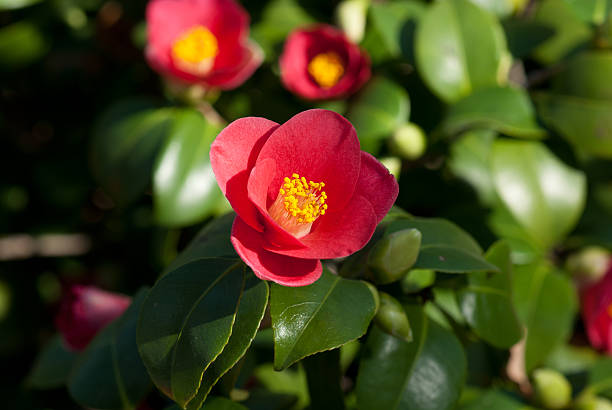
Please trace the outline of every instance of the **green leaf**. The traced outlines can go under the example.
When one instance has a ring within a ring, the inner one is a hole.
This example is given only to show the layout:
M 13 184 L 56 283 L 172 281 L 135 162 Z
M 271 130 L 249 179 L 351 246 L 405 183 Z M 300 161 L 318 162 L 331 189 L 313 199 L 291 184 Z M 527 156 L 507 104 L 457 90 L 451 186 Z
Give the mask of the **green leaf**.
M 588 376 L 588 386 L 589 390 L 596 394 L 612 389 L 612 358 L 602 358 L 596 362 L 590 370 Z
M 491 157 L 493 179 L 496 191 L 504 205 L 521 226 L 543 249 L 547 249 L 559 241 L 574 227 L 583 211 L 586 195 L 586 179 L 584 174 L 567 166 L 559 160 L 543 145 L 537 142 L 498 140 L 494 143 Z
M 172 128 L 155 164 L 153 179 L 154 207 L 156 217 L 160 224 L 175 226 L 188 225 L 199 221 L 210 215 L 222 198 L 222 194 L 218 186 L 211 167 L 209 156 L 210 146 L 222 127 L 210 123 L 198 112 L 194 110 L 185 110 L 177 113 Z
M 491 129 L 510 136 L 525 138 L 538 138 L 544 136 L 545 131 L 536 124 L 533 106 L 528 96 L 523 89 L 511 87 L 491 87 L 478 90 L 451 106 L 441 126 L 442 132 L 448 135 L 458 134 L 466 130 L 477 128 Z
M 257 367 L 254 373 L 256 380 L 264 386 L 270 391 L 276 393 L 281 393 L 276 395 L 276 400 L 267 392 L 261 395 L 267 400 L 259 408 L 262 410 L 267 410 L 273 407 L 272 405 L 275 401 L 286 406 L 277 406 L 283 409 L 291 409 L 295 408 L 302 409 L 308 405 L 310 400 L 308 394 L 307 377 L 302 367 L 298 366 L 280 371 L 276 371 L 271 363 L 266 363 Z M 249 401 L 248 408 L 257 408 L 256 403 Z M 256 400 L 260 404 L 262 400 Z M 294 406 L 290 405 L 295 402 Z M 295 399 L 297 396 L 297 404 Z
M 571 59 L 560 73 L 554 77 L 552 89 L 555 94 L 560 94 L 598 100 L 612 100 L 612 85 L 609 81 L 610 75 L 612 71 L 612 52 L 605 50 L 597 51 L 586 51 L 579 54 Z
M 197 410 L 201 405 L 213 387 L 225 373 L 229 371 L 244 355 L 254 339 L 266 309 L 269 292 L 267 282 L 260 280 L 249 272 L 245 284 L 245 288 L 241 296 L 238 309 L 230 338 L 222 352 L 204 373 L 197 395 L 187 404 L 187 409 Z
M 564 0 L 566 4 L 568 4 L 572 10 L 581 20 L 598 25 L 603 24 L 612 10 L 612 1 L 606 0 Z
M 372 270 L 372 275 L 376 283 L 383 284 L 391 283 L 402 278 L 414 264 L 417 259 L 421 242 L 421 232 L 415 229 L 408 229 L 394 232 L 385 236 L 375 244 L 368 256 L 368 265 Z
M 243 264 L 235 259 L 222 259 L 200 259 L 185 264 L 161 277 L 151 290 L 143 305 L 138 323 L 137 336 L 138 349 L 153 381 L 158 388 L 183 407 L 196 395 L 204 372 L 219 355 L 228 343 L 236 315 L 239 300 L 243 289 L 245 268 Z
M 21 21 L 0 28 L 0 54 L 2 57 L 0 60 L 0 70 L 5 71 L 21 69 L 33 63 L 41 58 L 48 52 L 49 48 L 48 36 L 45 35 L 36 24 L 26 21 Z
M 170 128 L 174 111 L 168 108 L 157 109 L 151 102 L 144 100 L 126 100 L 111 106 L 99 119 L 94 127 L 92 143 L 90 151 L 90 160 L 93 173 L 96 178 L 114 200 L 124 205 L 137 199 L 144 191 L 150 183 L 155 158 Z
M 514 10 L 519 1 L 513 0 L 470 0 L 475 4 L 484 9 L 494 14 L 499 17 L 506 17 L 510 15 Z
M 546 360 L 547 356 L 570 336 L 578 302 L 574 286 L 568 278 L 555 270 L 545 262 L 540 262 L 532 264 L 520 266 L 515 269 L 513 287 L 514 304 L 520 319 L 527 328 L 525 350 L 525 368 L 528 373 Z
M 402 219 L 391 222 L 387 228 L 385 235 L 401 230 L 414 228 L 420 231 L 422 235 L 421 246 L 418 258 L 414 266 L 415 268 L 428 269 L 451 273 L 462 273 L 474 271 L 498 271 L 497 267 L 486 261 L 483 257 L 481 248 L 473 238 L 454 224 L 444 219 L 430 218 L 416 218 L 412 219 Z
M 378 301 L 374 290 L 366 282 L 341 278 L 324 269 L 321 278 L 311 285 L 300 287 L 285 287 L 272 283 L 270 301 L 271 322 L 274 330 L 274 368 L 284 369 L 302 358 L 320 352 L 336 348 L 363 335 L 376 312 Z
M 344 401 L 344 397 L 341 386 L 340 349 L 334 349 L 332 350 L 318 353 L 307 358 L 303 361 L 303 366 L 306 373 L 310 400 L 310 408 L 320 410 L 341 410 L 345 408 Z
M 147 294 L 147 290 L 142 290 L 135 295 L 131 304 L 124 314 L 100 331 L 83 352 L 79 356 L 71 372 L 68 382 L 68 389 L 74 400 L 84 407 L 102 409 L 127 409 L 136 407 L 149 391 L 151 387 L 151 381 L 139 356 L 136 344 L 136 325 L 139 311 Z
M 355 128 L 363 150 L 376 154 L 380 148 L 383 139 L 389 136 L 397 128 L 409 120 L 410 100 L 405 90 L 393 82 L 382 77 L 378 77 L 371 80 L 362 90 L 351 107 L 347 116 Z
M 408 272 L 408 274 L 401 280 L 400 284 L 402 292 L 406 294 L 419 292 L 423 289 L 431 286 L 434 284 L 436 275 L 435 276 L 435 271 L 431 270 L 421 269 L 413 269 Z
M 513 56 L 518 59 L 526 57 L 536 48 L 552 37 L 556 31 L 547 24 L 532 20 L 527 20 L 520 18 L 508 19 L 502 22 L 508 44 L 508 48 Z
M 484 409 L 507 410 L 535 410 L 535 409 L 527 405 L 516 400 L 509 395 L 497 390 L 488 390 L 475 399 L 463 406 L 459 406 L 459 410 L 480 410 Z
M 244 406 L 229 399 L 222 397 L 210 397 L 204 404 L 201 408 L 203 410 L 249 410 Z
M 579 19 L 577 16 L 564 1 L 554 0 L 542 0 L 538 5 L 534 19 L 535 22 L 545 25 L 554 30 L 554 35 L 535 49 L 532 55 L 542 64 L 549 65 L 557 62 L 562 59 L 570 53 L 583 46 L 589 41 L 592 36 L 592 32 L 590 27 Z
M 441 410 L 453 408 L 458 399 L 464 383 L 467 364 L 463 348 L 455 336 L 428 318 L 421 307 L 413 306 L 405 306 L 413 331 L 414 341 L 410 343 L 390 335 L 374 327 L 370 330 L 360 364 L 356 388 L 358 408 L 362 410 L 377 409 L 393 410 L 398 409 L 420 410 L 424 409 Z
M 37 358 L 33 366 L 27 379 L 27 384 L 33 388 L 38 389 L 51 389 L 63 386 L 66 382 L 73 365 L 78 355 L 76 352 L 71 351 L 66 348 L 60 335 L 55 335 L 46 345 Z
M 413 39 L 416 24 L 424 13 L 426 9 L 423 3 L 415 1 L 408 1 L 404 2 L 397 2 L 375 3 L 371 5 L 370 10 L 372 29 L 377 30 L 383 43 L 378 45 L 385 47 L 391 57 L 398 57 L 403 56 L 409 60 L 413 59 Z
M 11 10 L 13 10 L 30 6 L 38 3 L 42 0 L 0 0 L 0 11 Z
M 457 295 L 462 315 L 478 336 L 495 347 L 506 349 L 518 342 L 522 335 L 522 328 L 515 313 L 512 301 L 511 285 L 512 263 L 510 257 L 510 248 L 503 242 L 498 242 L 490 247 L 486 255 L 486 259 L 497 266 L 501 272 L 495 274 L 478 272 L 468 274 L 468 285 L 459 291 Z
M 436 1 L 424 15 L 417 29 L 416 46 L 417 66 L 422 77 L 433 92 L 446 102 L 454 102 L 480 88 L 504 84 L 508 67 L 509 54 L 501 25 L 492 15 L 467 0 Z

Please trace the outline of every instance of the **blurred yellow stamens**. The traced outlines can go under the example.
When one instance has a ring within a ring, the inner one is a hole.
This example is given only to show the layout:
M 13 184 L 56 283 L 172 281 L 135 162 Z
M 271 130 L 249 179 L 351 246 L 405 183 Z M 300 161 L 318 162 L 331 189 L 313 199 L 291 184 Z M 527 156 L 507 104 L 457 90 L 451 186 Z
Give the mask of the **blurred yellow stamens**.
M 319 86 L 323 88 L 328 88 L 332 87 L 338 83 L 344 73 L 344 66 L 340 57 L 334 52 L 319 53 L 308 63 L 308 72 Z
M 174 42 L 172 49 L 173 56 L 177 59 L 184 61 L 185 63 L 196 64 L 208 59 L 214 58 L 218 53 L 218 43 L 216 37 L 212 34 L 210 30 L 202 26 L 195 26 L 187 31 Z

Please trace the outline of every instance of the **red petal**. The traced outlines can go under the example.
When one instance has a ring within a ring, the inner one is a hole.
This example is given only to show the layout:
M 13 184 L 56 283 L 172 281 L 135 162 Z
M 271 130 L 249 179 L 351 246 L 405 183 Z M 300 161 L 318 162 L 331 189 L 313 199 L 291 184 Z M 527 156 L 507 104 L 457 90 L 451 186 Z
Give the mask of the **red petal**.
M 256 276 L 263 280 L 270 280 L 285 286 L 303 286 L 311 284 L 319 278 L 322 272 L 322 266 L 319 260 L 313 259 L 300 259 L 276 254 L 263 249 L 262 244 L 264 240 L 261 234 L 251 228 L 238 217 L 236 217 L 232 229 L 231 241 L 238 254 L 247 265 L 252 269 Z
M 305 248 L 301 241 L 290 233 L 286 231 L 275 222 L 269 215 L 267 209 L 269 191 L 268 187 L 275 177 L 276 173 L 276 165 L 273 159 L 270 158 L 257 162 L 256 166 L 252 169 L 247 188 L 248 192 L 248 196 L 251 201 L 259 211 L 260 215 L 263 220 L 265 225 L 264 234 L 266 241 L 280 247 L 301 248 Z
M 283 182 L 283 177 L 290 177 L 294 172 L 309 180 L 326 183 L 324 189 L 328 196 L 329 212 L 342 210 L 353 194 L 360 170 L 360 153 L 359 142 L 354 128 L 345 118 L 332 111 L 320 109 L 313 109 L 297 114 L 274 131 L 262 148 L 257 161 L 258 163 L 268 158 L 274 159 L 277 167 L 276 175 L 270 186 L 268 195 L 275 198 Z
M 269 250 L 278 254 L 303 258 L 329 259 L 347 256 L 357 251 L 365 246 L 374 232 L 378 221 L 377 216 L 370 202 L 364 197 L 358 194 L 351 201 L 342 211 L 327 213 L 319 218 L 313 227 L 311 233 L 300 239 L 307 248 L 303 249 L 282 249 L 264 245 Z
M 240 55 L 240 60 L 236 62 L 225 62 L 219 58 L 219 66 L 216 65 L 212 73 L 207 77 L 205 81 L 207 85 L 217 87 L 226 90 L 236 88 L 247 80 L 259 66 L 263 60 L 263 52 L 257 44 L 249 42 L 247 47 L 242 47 Z
M 372 205 L 377 216 L 377 222 L 381 221 L 394 203 L 399 193 L 399 187 L 396 179 L 377 159 L 368 153 L 361 151 L 361 168 L 359 178 L 357 183 L 356 192 L 364 196 Z
M 211 147 L 210 154 L 211 165 L 219 186 L 236 212 L 244 221 L 257 230 L 263 230 L 263 225 L 259 222 L 257 210 L 248 198 L 247 185 L 248 179 L 261 148 L 274 130 L 278 128 L 278 124 L 263 118 L 251 117 L 245 117 L 237 120 L 228 125 L 216 138 Z

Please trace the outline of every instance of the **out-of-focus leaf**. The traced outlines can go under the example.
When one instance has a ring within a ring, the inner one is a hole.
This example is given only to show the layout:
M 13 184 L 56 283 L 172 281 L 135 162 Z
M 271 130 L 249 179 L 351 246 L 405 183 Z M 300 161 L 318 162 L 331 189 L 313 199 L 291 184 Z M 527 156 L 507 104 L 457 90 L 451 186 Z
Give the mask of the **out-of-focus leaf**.
M 584 174 L 567 166 L 558 159 L 544 146 L 537 142 L 498 140 L 494 143 L 491 160 L 495 189 L 504 205 L 516 220 L 543 249 L 547 249 L 565 236 L 575 225 L 583 211 L 586 195 L 586 179 Z
M 447 102 L 454 102 L 480 88 L 505 84 L 509 60 L 509 56 L 503 31 L 495 17 L 467 0 L 450 0 L 433 3 L 423 17 L 417 30 L 416 45 L 417 65 L 422 77 L 435 94 Z
M 298 408 L 304 408 L 309 404 L 309 400 L 306 374 L 301 366 L 296 366 L 293 368 L 280 371 L 275 370 L 270 362 L 256 367 L 254 374 L 255 378 L 270 391 L 278 394 L 279 393 L 283 395 L 281 402 L 285 402 L 288 406 L 282 409 L 295 408 L 290 405 L 292 401 L 295 403 L 295 399 L 292 400 L 291 397 L 297 397 L 297 403 L 294 405 Z M 261 410 L 267 409 L 272 407 L 270 402 L 266 402 Z M 252 404 L 249 403 L 249 408 L 253 408 Z
M 520 319 L 527 328 L 526 333 L 525 356 L 525 368 L 528 373 L 540 364 L 544 363 L 550 353 L 557 347 L 565 342 L 570 335 L 578 303 L 575 289 L 570 280 L 560 272 L 556 271 L 546 262 L 537 262 L 532 264 L 520 266 L 515 269 L 513 287 L 514 304 Z
M 370 0 L 344 0 L 336 7 L 336 19 L 339 25 L 349 39 L 353 42 L 357 44 L 361 41 L 365 33 L 366 17 L 370 4 Z
M 38 3 L 42 0 L 0 0 L 0 11 L 9 10 L 13 10 L 25 7 L 27 7 Z
M 336 348 L 363 335 L 377 310 L 378 300 L 374 289 L 365 282 L 341 278 L 324 269 L 321 278 L 311 285 L 300 287 L 286 287 L 275 284 L 271 285 L 270 306 L 272 325 L 274 332 L 274 368 L 284 369 L 299 360 L 312 354 Z
M 360 93 L 350 109 L 347 117 L 352 123 L 360 140 L 362 149 L 377 155 L 383 139 L 388 136 L 397 128 L 408 121 L 410 112 L 410 100 L 404 89 L 393 82 L 382 77 L 377 77 L 370 81 Z
M 372 24 L 372 29 L 377 30 L 382 40 L 382 46 L 385 47 L 389 55 L 396 58 L 402 56 L 412 61 L 414 52 L 412 48 L 413 47 L 414 35 L 416 24 L 427 9 L 423 3 L 415 1 L 398 2 L 374 3 L 370 8 L 370 13 Z
M 429 218 L 415 218 L 413 219 L 402 219 L 391 222 L 387 228 L 386 235 L 402 230 L 415 228 L 420 231 L 422 235 L 421 246 L 418 258 L 414 266 L 415 268 L 428 269 L 451 273 L 463 273 L 475 271 L 498 271 L 497 267 L 486 261 L 482 255 L 482 250 L 475 240 L 468 234 L 452 223 L 443 219 Z
M 138 323 L 137 336 L 138 349 L 153 381 L 159 389 L 183 407 L 196 395 L 204 372 L 223 350 L 228 343 L 235 319 L 239 301 L 243 290 L 245 269 L 244 265 L 235 259 L 208 258 L 196 260 L 181 266 L 161 277 L 151 290 L 143 305 Z
M 46 345 L 39 355 L 27 379 L 27 384 L 36 389 L 50 389 L 59 387 L 65 384 L 74 363 L 78 354 L 67 349 L 64 344 L 60 335 L 56 335 Z
M 502 22 L 508 44 L 508 47 L 512 55 L 517 58 L 522 58 L 527 56 L 537 47 L 549 39 L 555 34 L 555 30 L 548 25 L 534 20 L 516 19 L 509 19 Z
M 451 106 L 449 111 L 441 127 L 443 133 L 451 135 L 459 133 L 468 129 L 479 128 L 491 129 L 510 136 L 525 138 L 538 138 L 544 136 L 544 130 L 539 127 L 535 120 L 533 105 L 524 90 L 512 87 L 492 87 L 478 90 Z
M 612 358 L 602 358 L 597 361 L 589 371 L 588 380 L 588 388 L 595 393 L 599 393 L 612 390 Z
M 223 397 L 219 397 L 211 396 L 203 405 L 200 410 L 248 410 L 248 408 L 241 404 L 233 401 L 229 399 Z
M 431 270 L 423 269 L 411 269 L 401 281 L 400 284 L 402 291 L 407 294 L 411 293 L 415 293 L 420 291 L 425 288 L 431 286 L 435 281 L 435 271 Z
M 0 71 L 5 71 L 18 70 L 31 64 L 45 55 L 49 49 L 48 37 L 42 32 L 38 26 L 33 23 L 26 21 L 21 21 L 0 28 L 0 67 Z
M 548 26 L 554 30 L 555 34 L 534 50 L 533 55 L 539 62 L 546 65 L 556 63 L 570 53 L 585 45 L 592 35 L 590 27 L 579 19 L 577 16 L 564 1 L 554 0 L 544 0 L 540 2 L 534 18 L 535 22 Z
M 370 330 L 360 364 L 356 388 L 358 408 L 363 410 L 376 409 L 409 409 L 413 410 L 428 409 L 444 410 L 453 408 L 458 399 L 464 383 L 467 364 L 461 344 L 454 335 L 429 319 L 420 306 L 405 306 L 413 331 L 414 340 L 410 343 L 390 335 L 375 327 Z
M 488 390 L 475 399 L 470 401 L 464 405 L 460 406 L 458 410 L 482 410 L 486 409 L 497 410 L 535 410 L 535 409 L 527 405 L 516 400 L 503 392 L 495 390 Z
M 510 248 L 503 242 L 498 242 L 490 247 L 485 258 L 500 269 L 500 273 L 489 273 L 477 272 L 468 274 L 468 285 L 457 293 L 460 308 L 463 316 L 479 337 L 496 347 L 504 349 L 510 347 L 519 341 L 522 335 L 522 329 L 513 307 L 511 282 L 512 264 L 510 257 Z
M 612 76 L 612 52 L 608 51 L 585 51 L 573 57 L 564 68 L 553 80 L 553 93 L 585 98 L 597 99 L 612 101 L 612 85 L 609 80 Z
M 111 106 L 99 119 L 95 125 L 90 153 L 91 165 L 95 177 L 116 202 L 126 204 L 138 198 L 144 191 L 150 182 L 156 156 L 171 127 L 174 111 L 168 108 L 156 109 L 151 102 L 144 100 L 126 100 Z
M 201 114 L 194 110 L 185 110 L 177 113 L 165 144 L 162 148 L 155 165 L 153 178 L 154 206 L 155 214 L 158 222 L 165 225 L 178 226 L 186 225 L 197 222 L 211 214 L 222 198 L 222 194 L 216 182 L 209 159 L 210 146 L 222 127 L 209 123 Z
M 513 0 L 470 0 L 475 4 L 484 9 L 494 14 L 499 17 L 506 17 L 512 13 L 515 8 L 515 4 L 520 2 Z
M 78 403 L 87 408 L 108 409 L 120 409 L 133 408 L 144 398 L 151 388 L 151 381 L 138 353 L 136 345 L 136 327 L 139 311 L 147 294 L 147 290 L 141 290 L 134 298 L 131 304 L 124 314 L 110 324 L 95 336 L 84 352 L 80 354 L 70 374 L 68 382 L 68 389 L 71 395 Z
M 595 100 L 547 93 L 538 93 L 534 97 L 539 114 L 545 123 L 574 145 L 578 149 L 595 156 L 608 159 L 612 157 L 612 101 Z
M 204 374 L 197 394 L 187 405 L 187 410 L 198 410 L 212 388 L 226 372 L 230 370 L 245 354 L 256 334 L 266 309 L 269 292 L 267 282 L 260 280 L 249 272 L 241 298 L 230 338 L 222 352 L 208 368 Z
M 556 370 L 565 374 L 584 372 L 591 368 L 598 358 L 598 355 L 592 348 L 584 346 L 574 346 L 570 344 L 565 345 L 561 345 L 552 351 L 544 364 L 545 366 Z
M 564 0 L 566 4 L 568 4 L 572 10 L 581 20 L 598 25 L 604 23 L 608 16 L 612 10 L 612 1 L 608 0 Z
M 308 357 L 302 363 L 307 376 L 308 388 L 312 409 L 327 410 L 342 410 L 345 408 L 344 401 L 344 396 L 341 385 L 341 381 L 342 377 L 340 365 L 340 349 L 333 349 L 333 350 L 322 352 Z

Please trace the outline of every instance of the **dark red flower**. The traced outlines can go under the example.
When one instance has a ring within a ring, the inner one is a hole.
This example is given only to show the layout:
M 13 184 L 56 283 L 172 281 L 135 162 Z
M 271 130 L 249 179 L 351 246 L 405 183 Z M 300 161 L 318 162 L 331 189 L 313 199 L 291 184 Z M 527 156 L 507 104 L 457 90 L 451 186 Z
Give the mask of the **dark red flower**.
M 162 75 L 205 86 L 223 89 L 232 89 L 242 84 L 262 62 L 263 55 L 259 47 L 248 39 L 249 29 L 249 16 L 234 0 L 151 0 L 147 7 L 147 22 L 148 42 L 146 50 L 146 56 L 150 65 Z
M 328 99 L 344 97 L 357 91 L 370 77 L 370 63 L 367 54 L 356 45 L 350 42 L 343 32 L 329 25 L 319 25 L 306 29 L 299 29 L 292 32 L 286 41 L 283 53 L 280 58 L 281 79 L 286 88 L 298 95 L 307 99 Z
M 397 197 L 398 185 L 394 177 L 373 156 L 360 150 L 359 142 L 354 128 L 345 118 L 329 110 L 315 109 L 300 113 L 281 125 L 263 118 L 249 117 L 234 121 L 221 132 L 212 145 L 210 153 L 212 167 L 219 185 L 237 214 L 232 229 L 232 243 L 238 254 L 253 270 L 259 278 L 290 286 L 309 285 L 319 278 L 322 270 L 320 260 L 347 256 L 363 247 L 370 239 L 378 222 L 385 216 Z
M 120 294 L 108 292 L 92 286 L 74 285 L 67 289 L 62 300 L 59 311 L 55 319 L 56 325 L 68 347 L 76 351 L 84 349 L 100 330 L 124 312 L 131 303 L 131 298 Z
M 584 288 L 581 293 L 581 303 L 583 320 L 587 331 L 587 335 L 592 346 L 597 349 L 603 350 L 612 356 L 612 260 L 606 273 L 599 281 Z

